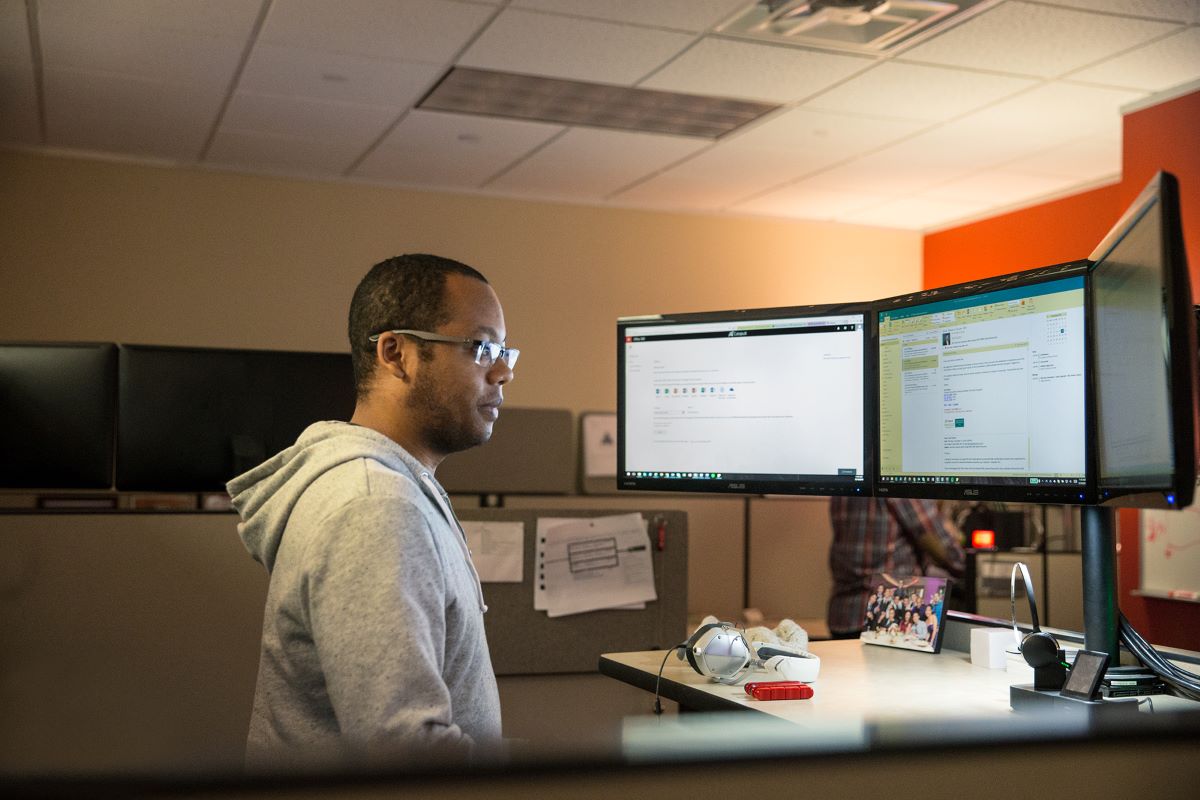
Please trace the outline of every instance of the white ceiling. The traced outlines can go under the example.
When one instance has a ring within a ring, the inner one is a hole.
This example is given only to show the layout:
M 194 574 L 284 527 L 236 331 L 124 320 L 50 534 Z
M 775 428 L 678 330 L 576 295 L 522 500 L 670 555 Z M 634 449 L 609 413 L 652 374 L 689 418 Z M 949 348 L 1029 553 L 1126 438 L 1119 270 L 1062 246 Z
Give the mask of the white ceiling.
M 77 151 L 215 168 L 617 206 L 776 216 L 928 230 L 1116 180 L 1120 171 L 1120 109 L 1152 94 L 1200 80 L 1200 0 L 996 0 L 982 12 L 914 46 L 880 58 L 745 41 L 713 33 L 714 29 L 751 0 L 0 0 L 0 144 Z M 784 107 L 720 141 L 418 111 L 411 107 L 453 65 L 781 103 Z

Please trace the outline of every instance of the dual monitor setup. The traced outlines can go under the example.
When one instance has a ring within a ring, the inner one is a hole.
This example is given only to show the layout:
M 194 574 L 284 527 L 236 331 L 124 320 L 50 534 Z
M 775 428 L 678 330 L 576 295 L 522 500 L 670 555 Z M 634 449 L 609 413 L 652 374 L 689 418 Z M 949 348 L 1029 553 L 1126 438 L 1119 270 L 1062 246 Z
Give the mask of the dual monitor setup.
M 1178 184 L 1171 174 L 1159 172 L 1088 259 L 866 303 L 629 317 L 618 320 L 618 485 L 621 489 L 968 499 L 1070 504 L 1182 507 L 1191 503 L 1196 476 L 1195 417 L 1197 359 L 1195 320 L 1181 229 Z

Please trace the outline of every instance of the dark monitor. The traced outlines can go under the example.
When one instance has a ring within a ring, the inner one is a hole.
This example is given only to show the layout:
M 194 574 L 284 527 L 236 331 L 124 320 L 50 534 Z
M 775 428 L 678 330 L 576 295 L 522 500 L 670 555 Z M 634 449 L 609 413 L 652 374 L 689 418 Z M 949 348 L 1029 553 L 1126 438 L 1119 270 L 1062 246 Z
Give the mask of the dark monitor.
M 350 355 L 342 354 L 131 346 L 120 346 L 116 487 L 125 491 L 223 491 L 227 481 L 290 445 L 308 424 L 321 420 L 349 420 L 355 402 Z
M 869 495 L 868 449 L 864 437 L 869 409 L 866 349 L 867 305 L 815 306 L 684 314 L 622 319 L 618 321 L 618 488 L 639 490 L 842 495 Z
M 1182 507 L 1191 504 L 1196 477 L 1195 411 L 1197 354 L 1195 320 L 1181 226 L 1178 181 L 1168 173 L 1158 173 L 1091 255 L 1093 325 L 1098 453 L 1097 481 L 1100 503 L 1147 507 Z
M 1080 504 L 1089 501 L 1086 381 L 1086 262 L 1075 262 L 883 300 L 877 303 L 878 417 L 876 493 L 881 496 L 970 499 Z
M 113 483 L 113 435 L 115 423 L 117 346 L 110 344 L 0 344 L 0 489 L 109 489 Z

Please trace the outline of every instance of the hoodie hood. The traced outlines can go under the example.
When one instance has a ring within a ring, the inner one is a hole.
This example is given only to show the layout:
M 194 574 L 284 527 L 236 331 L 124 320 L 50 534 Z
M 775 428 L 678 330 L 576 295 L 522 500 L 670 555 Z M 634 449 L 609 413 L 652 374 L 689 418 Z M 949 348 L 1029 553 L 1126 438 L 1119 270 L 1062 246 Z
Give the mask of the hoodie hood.
M 344 422 L 316 422 L 304 430 L 295 444 L 229 482 L 227 489 L 242 520 L 238 527 L 239 536 L 253 557 L 271 572 L 285 530 L 297 501 L 310 485 L 326 472 L 350 461 L 364 458 L 374 460 L 397 472 L 411 475 L 415 483 L 422 484 L 424 476 L 432 477 L 424 466 L 394 441 L 374 430 Z

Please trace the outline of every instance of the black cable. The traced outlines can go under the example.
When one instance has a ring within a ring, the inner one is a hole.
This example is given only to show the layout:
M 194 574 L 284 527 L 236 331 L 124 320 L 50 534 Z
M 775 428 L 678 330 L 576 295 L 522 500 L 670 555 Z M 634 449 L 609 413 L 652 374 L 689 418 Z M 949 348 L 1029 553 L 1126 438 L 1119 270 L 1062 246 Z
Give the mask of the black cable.
M 1119 614 L 1119 637 L 1121 641 L 1139 661 L 1172 689 L 1175 694 L 1194 700 L 1200 700 L 1200 675 L 1185 670 L 1170 662 L 1140 635 L 1124 615 Z
M 663 712 L 660 699 L 660 694 L 659 690 L 662 674 L 664 670 L 667 659 L 680 648 L 686 646 L 686 643 L 682 643 L 667 651 L 660 666 L 656 679 L 653 713 L 660 716 Z

